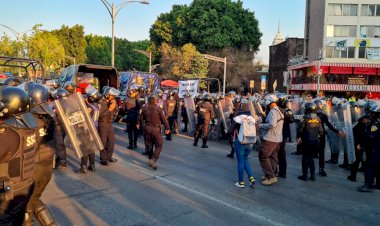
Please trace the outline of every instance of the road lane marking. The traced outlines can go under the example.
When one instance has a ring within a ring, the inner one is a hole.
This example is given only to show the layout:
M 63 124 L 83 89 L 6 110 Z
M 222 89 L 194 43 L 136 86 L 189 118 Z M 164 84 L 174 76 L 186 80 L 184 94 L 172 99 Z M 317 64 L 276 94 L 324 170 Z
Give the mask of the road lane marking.
M 131 163 L 124 163 L 130 165 L 140 169 L 136 169 L 140 172 L 144 174 L 152 177 L 162 181 L 167 184 L 177 187 L 181 189 L 189 192 L 217 203 L 219 204 L 235 210 L 242 213 L 247 214 L 252 217 L 261 221 L 277 226 L 284 226 L 284 224 L 274 221 L 266 217 L 259 214 L 255 213 L 249 211 L 233 205 L 224 201 L 206 194 L 200 192 L 175 182 L 168 179 L 164 176 L 160 176 L 142 169 L 141 170 L 141 166 Z

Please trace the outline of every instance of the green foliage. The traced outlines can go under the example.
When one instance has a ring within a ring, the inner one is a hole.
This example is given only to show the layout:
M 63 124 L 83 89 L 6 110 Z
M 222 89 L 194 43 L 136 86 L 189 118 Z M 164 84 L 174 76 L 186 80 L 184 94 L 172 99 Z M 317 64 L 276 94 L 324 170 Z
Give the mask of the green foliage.
M 64 59 L 64 54 L 65 54 L 63 46 L 59 40 L 53 33 L 44 31 L 43 32 L 39 31 L 35 31 L 35 33 L 29 39 L 27 47 L 28 49 L 28 54 L 29 58 L 40 60 L 44 67 L 46 71 L 55 70 L 59 70 Z
M 161 45 L 160 51 L 162 55 L 160 69 L 162 74 L 164 74 L 166 78 L 170 78 L 176 80 L 183 78 L 203 78 L 207 77 L 208 67 L 208 61 L 199 53 L 194 45 L 190 44 L 186 44 L 180 48 L 173 47 L 165 43 Z
M 86 49 L 87 59 L 87 63 L 91 64 L 104 65 L 110 65 L 111 61 L 111 49 L 110 45 L 106 39 L 105 37 L 94 35 L 88 35 L 84 38 L 86 38 L 87 45 Z
M 73 60 L 70 58 L 75 58 L 76 63 L 82 63 L 86 62 L 86 51 L 87 43 L 84 34 L 84 27 L 81 25 L 75 25 L 71 28 L 67 26 L 63 25 L 62 25 L 61 29 L 52 31 L 58 38 L 63 45 L 65 50 L 65 55 L 69 57 L 66 58 L 67 65 L 73 64 Z
M 235 2 L 231 0 L 195 0 L 189 6 L 183 5 L 175 5 L 169 13 L 165 13 L 160 15 L 150 30 L 151 41 L 157 46 L 161 46 L 162 42 L 177 46 L 182 46 L 187 43 L 192 43 L 202 52 L 207 52 L 225 49 L 228 47 L 241 48 L 248 47 L 254 51 L 257 51 L 261 43 L 261 34 L 258 27 L 258 22 L 255 17 L 253 12 L 243 8 L 242 1 L 239 0 Z

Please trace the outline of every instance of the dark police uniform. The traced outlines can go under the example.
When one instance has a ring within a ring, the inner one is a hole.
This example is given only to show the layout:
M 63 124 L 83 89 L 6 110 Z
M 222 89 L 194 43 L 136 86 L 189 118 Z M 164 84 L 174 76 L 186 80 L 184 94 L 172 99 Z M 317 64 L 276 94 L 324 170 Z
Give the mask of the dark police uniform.
M 287 169 L 286 152 L 285 148 L 286 144 L 289 140 L 290 136 L 290 124 L 295 122 L 295 119 L 293 114 L 291 110 L 287 107 L 283 108 L 279 107 L 280 111 L 284 114 L 284 122 L 282 134 L 283 136 L 283 141 L 281 142 L 279 151 L 278 156 L 278 162 L 279 168 L 278 173 L 279 177 L 286 177 Z
M 47 114 L 36 114 L 34 113 L 32 114 L 36 121 L 37 125 L 37 141 L 38 145 L 37 154 L 35 160 L 35 165 L 33 175 L 33 179 L 35 184 L 33 193 L 29 202 L 27 206 L 27 213 L 24 225 L 34 225 L 33 213 L 39 221 L 41 225 L 57 225 L 54 219 L 51 215 L 47 207 L 41 200 L 41 196 L 52 176 L 53 163 L 54 157 L 54 151 L 56 146 L 56 142 L 54 134 L 55 126 L 54 118 Z
M 165 100 L 164 107 L 165 116 L 166 116 L 170 127 L 170 131 L 171 131 L 166 137 L 167 140 L 172 140 L 172 133 L 174 133 L 174 124 L 177 119 L 177 101 L 174 99 L 169 99 L 171 98 Z
M 98 130 L 100 138 L 104 146 L 104 149 L 100 151 L 100 158 L 101 164 L 106 165 L 107 165 L 109 161 L 113 162 L 113 158 L 112 158 L 115 140 L 115 133 L 112 124 L 116 115 L 117 115 L 118 110 L 117 103 L 115 109 L 112 111 L 108 110 L 112 102 L 116 102 L 115 98 L 110 101 L 106 100 L 108 99 L 103 99 L 100 101 L 100 105 Z
M 198 122 L 196 130 L 194 136 L 194 146 L 196 146 L 200 137 L 202 137 L 203 141 L 202 147 L 207 148 L 207 145 L 206 147 L 208 137 L 209 127 L 210 122 L 214 119 L 215 115 L 214 114 L 213 106 L 210 102 L 206 101 L 200 101 L 198 105 L 197 106 L 196 111 L 198 115 Z
M 66 138 L 66 133 L 63 126 L 61 121 L 58 117 L 58 114 L 55 118 L 55 133 L 54 131 L 56 142 L 56 161 L 55 168 L 65 168 L 66 166 L 66 158 L 67 160 L 66 153 L 66 147 L 64 141 L 65 136 Z
M 135 98 L 131 97 L 127 97 L 124 102 L 124 107 L 126 114 L 127 131 L 128 135 L 129 143 L 128 149 L 137 148 L 137 140 L 139 132 L 139 131 L 136 126 L 138 120 L 138 116 L 140 109 L 139 101 Z
M 14 117 L 8 119 L 4 122 L 0 122 L 0 144 L 2 145 L 0 149 L 0 225 L 21 225 L 23 221 L 27 204 L 32 194 L 34 185 L 33 180 L 33 172 L 37 149 L 37 143 L 38 137 L 35 122 L 30 114 L 26 123 Z
M 162 150 L 163 144 L 163 139 L 161 133 L 161 125 L 164 124 L 166 129 L 169 130 L 169 125 L 167 120 L 165 117 L 161 108 L 154 104 L 149 103 L 144 105 L 141 112 L 140 121 L 137 123 L 142 126 L 144 130 L 146 138 L 146 150 L 153 150 L 153 146 L 155 146 L 154 153 L 150 153 L 152 161 L 157 161 Z
M 308 172 L 308 169 L 310 169 L 310 179 L 315 181 L 315 169 L 313 157 L 313 154 L 318 151 L 319 140 L 320 136 L 322 136 L 324 131 L 321 120 L 316 114 L 312 113 L 304 116 L 304 117 L 301 121 L 300 127 L 298 131 L 297 138 L 301 138 L 302 142 L 302 169 L 303 175 L 299 177 L 299 179 L 306 180 Z
M 369 142 L 371 146 L 369 148 L 366 152 L 367 160 L 366 159 L 365 180 L 365 185 L 366 185 L 370 188 L 372 188 L 376 174 L 377 170 L 379 170 L 380 164 L 380 124 L 379 119 L 375 119 L 371 126 L 369 136 Z M 377 181 L 377 185 L 379 185 L 379 181 L 378 181 Z M 378 180 L 380 179 L 378 176 L 377 179 Z

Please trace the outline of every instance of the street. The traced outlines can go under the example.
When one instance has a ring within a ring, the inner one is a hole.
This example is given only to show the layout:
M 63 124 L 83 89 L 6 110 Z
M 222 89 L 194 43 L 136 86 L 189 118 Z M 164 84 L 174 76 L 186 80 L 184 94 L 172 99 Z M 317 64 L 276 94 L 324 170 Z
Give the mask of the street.
M 95 173 L 79 174 L 74 172 L 79 168 L 79 160 L 68 150 L 68 168 L 54 171 L 53 177 L 42 197 L 50 209 L 60 225 L 240 225 L 378 225 L 380 196 L 378 191 L 371 193 L 359 193 L 356 188 L 363 184 L 364 177 L 360 173 L 356 183 L 347 180 L 348 171 L 331 164 L 326 165 L 327 178 L 318 176 L 316 182 L 298 180 L 301 170 L 301 156 L 290 155 L 295 151 L 295 144 L 287 144 L 288 171 L 286 179 L 279 178 L 278 184 L 268 187 L 261 185 L 260 180 L 262 173 L 256 151 L 251 153 L 250 160 L 256 180 L 255 188 L 249 187 L 247 176 L 245 175 L 246 188 L 242 189 L 232 185 L 237 179 L 236 159 L 227 158 L 226 154 L 230 151 L 225 141 L 210 141 L 208 150 L 192 146 L 192 138 L 184 135 L 174 135 L 172 142 L 164 141 L 164 148 L 158 161 L 158 171 L 152 171 L 147 165 L 147 158 L 141 154 L 144 150 L 143 138 L 139 138 L 138 150 L 126 150 L 128 139 L 122 124 L 115 124 L 116 140 L 114 157 L 119 161 L 108 166 L 103 166 L 98 163 L 98 153 Z M 330 156 L 326 149 L 326 159 Z M 318 168 L 318 162 L 315 158 L 316 168 Z

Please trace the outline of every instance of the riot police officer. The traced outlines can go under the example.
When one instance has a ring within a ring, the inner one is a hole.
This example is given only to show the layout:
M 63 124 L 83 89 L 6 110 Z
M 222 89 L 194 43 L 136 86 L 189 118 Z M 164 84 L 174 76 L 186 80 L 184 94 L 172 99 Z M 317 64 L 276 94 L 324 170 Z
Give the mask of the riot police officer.
M 285 147 L 290 138 L 290 123 L 294 123 L 295 119 L 293 114 L 291 110 L 287 107 L 288 103 L 288 97 L 285 95 L 279 95 L 278 100 L 278 105 L 279 109 L 284 115 L 284 122 L 282 134 L 283 136 L 283 141 L 281 142 L 279 151 L 278 156 L 278 166 L 279 164 L 278 175 L 279 177 L 286 178 L 287 166 L 286 156 L 286 152 Z
M 368 147 L 366 151 L 365 176 L 365 183 L 363 186 L 359 187 L 359 191 L 366 192 L 371 192 L 374 187 L 376 172 L 380 167 L 380 105 L 375 105 L 371 107 L 371 112 L 373 119 L 371 125 L 368 139 L 367 144 L 368 142 Z M 376 181 L 377 185 L 379 185 L 379 181 Z M 380 178 L 377 176 L 377 180 L 379 180 Z
M 318 151 L 319 140 L 321 136 L 322 136 L 324 132 L 321 120 L 316 113 L 317 105 L 313 103 L 307 102 L 305 105 L 305 117 L 301 120 L 301 124 L 297 134 L 297 143 L 302 145 L 302 170 L 303 174 L 297 178 L 305 181 L 307 180 L 308 170 L 310 170 L 310 180 L 315 181 L 315 169 L 313 157 L 313 154 Z
M 117 103 L 114 97 L 120 95 L 120 91 L 119 91 L 114 88 L 108 88 L 103 92 L 104 98 L 100 102 L 99 122 L 98 129 L 99 135 L 102 142 L 104 146 L 104 149 L 100 151 L 100 163 L 103 165 L 109 165 L 109 162 L 116 162 L 118 159 L 112 158 L 115 140 L 115 133 L 112 124 L 114 120 L 118 113 L 118 108 Z
M 125 111 L 126 115 L 127 131 L 128 135 L 129 143 L 128 149 L 133 149 L 137 148 L 137 143 L 138 135 L 139 131 L 136 126 L 137 124 L 138 116 L 140 109 L 140 107 L 138 99 L 136 98 L 138 91 L 136 86 L 132 86 L 128 91 L 127 93 L 127 97 L 124 101 L 123 107 Z
M 48 103 L 49 96 L 49 92 L 43 85 L 36 83 L 30 83 L 27 88 L 28 94 L 30 98 L 31 109 L 30 110 L 37 124 L 37 142 L 38 146 L 37 153 L 35 160 L 35 165 L 33 174 L 33 178 L 35 185 L 31 198 L 27 206 L 25 217 L 24 225 L 34 225 L 33 215 L 38 220 L 40 225 L 57 225 L 47 206 L 41 201 L 41 196 L 52 176 L 53 162 L 56 143 L 54 135 L 54 127 L 55 123 L 54 119 L 55 115 L 54 111 Z
M 32 194 L 34 186 L 33 177 L 34 164 L 37 148 L 37 129 L 35 120 L 29 111 L 30 102 L 27 94 L 24 90 L 14 87 L 2 86 L 0 89 L 0 143 L 2 146 L 0 150 L 0 225 L 22 225 L 23 222 L 27 204 Z
M 215 116 L 214 113 L 213 106 L 210 102 L 211 98 L 210 94 L 206 93 L 203 96 L 203 101 L 200 101 L 197 105 L 196 110 L 198 117 L 198 122 L 196 130 L 194 136 L 194 141 L 193 146 L 197 146 L 199 138 L 202 137 L 202 144 L 201 148 L 208 148 L 207 144 L 209 128 L 209 125 L 212 119 L 213 121 Z
M 61 121 L 58 116 L 59 115 L 56 115 L 55 120 L 55 133 L 54 131 L 56 142 L 56 154 L 55 165 L 55 169 L 62 169 L 66 168 L 66 163 L 67 159 L 66 152 L 66 147 L 64 141 L 66 134 L 66 133 L 63 126 Z M 69 92 L 65 89 L 63 88 L 59 88 L 56 92 L 55 96 L 53 97 L 56 99 L 60 99 L 68 96 Z
M 157 106 L 158 98 L 156 94 L 151 94 L 148 99 L 148 104 L 143 106 L 138 124 L 139 129 L 141 125 L 144 129 L 146 140 L 146 150 L 153 150 L 153 146 L 155 146 L 154 153 L 151 153 L 151 158 L 148 163 L 151 168 L 155 170 L 157 169 L 157 161 L 162 150 L 163 144 L 163 139 L 161 133 L 161 125 L 164 124 L 165 128 L 165 132 L 167 135 L 170 131 L 169 128 L 169 124 L 164 116 L 163 111 Z
M 165 115 L 168 121 L 170 128 L 170 133 L 166 135 L 166 140 L 172 140 L 172 133 L 174 133 L 174 124 L 177 119 L 177 115 L 178 109 L 177 111 L 178 105 L 177 107 L 177 102 L 174 97 L 175 93 L 174 91 L 170 91 L 169 94 L 168 98 L 165 101 L 164 105 L 164 109 Z
M 326 140 L 325 135 L 326 137 L 326 133 L 325 124 L 332 132 L 336 133 L 340 137 L 344 137 L 344 135 L 343 131 L 339 131 L 333 127 L 329 121 L 327 115 L 323 113 L 323 104 L 319 99 L 314 102 L 317 106 L 317 114 L 318 116 L 321 120 L 324 133 L 321 135 L 320 140 L 318 151 L 319 159 L 319 174 L 322 176 L 327 176 L 327 174 L 324 170 L 325 160 L 325 144 Z M 338 158 L 339 153 L 337 154 L 333 153 L 331 158 L 332 159 L 327 162 L 329 163 L 333 163 L 335 158 L 336 163 Z

